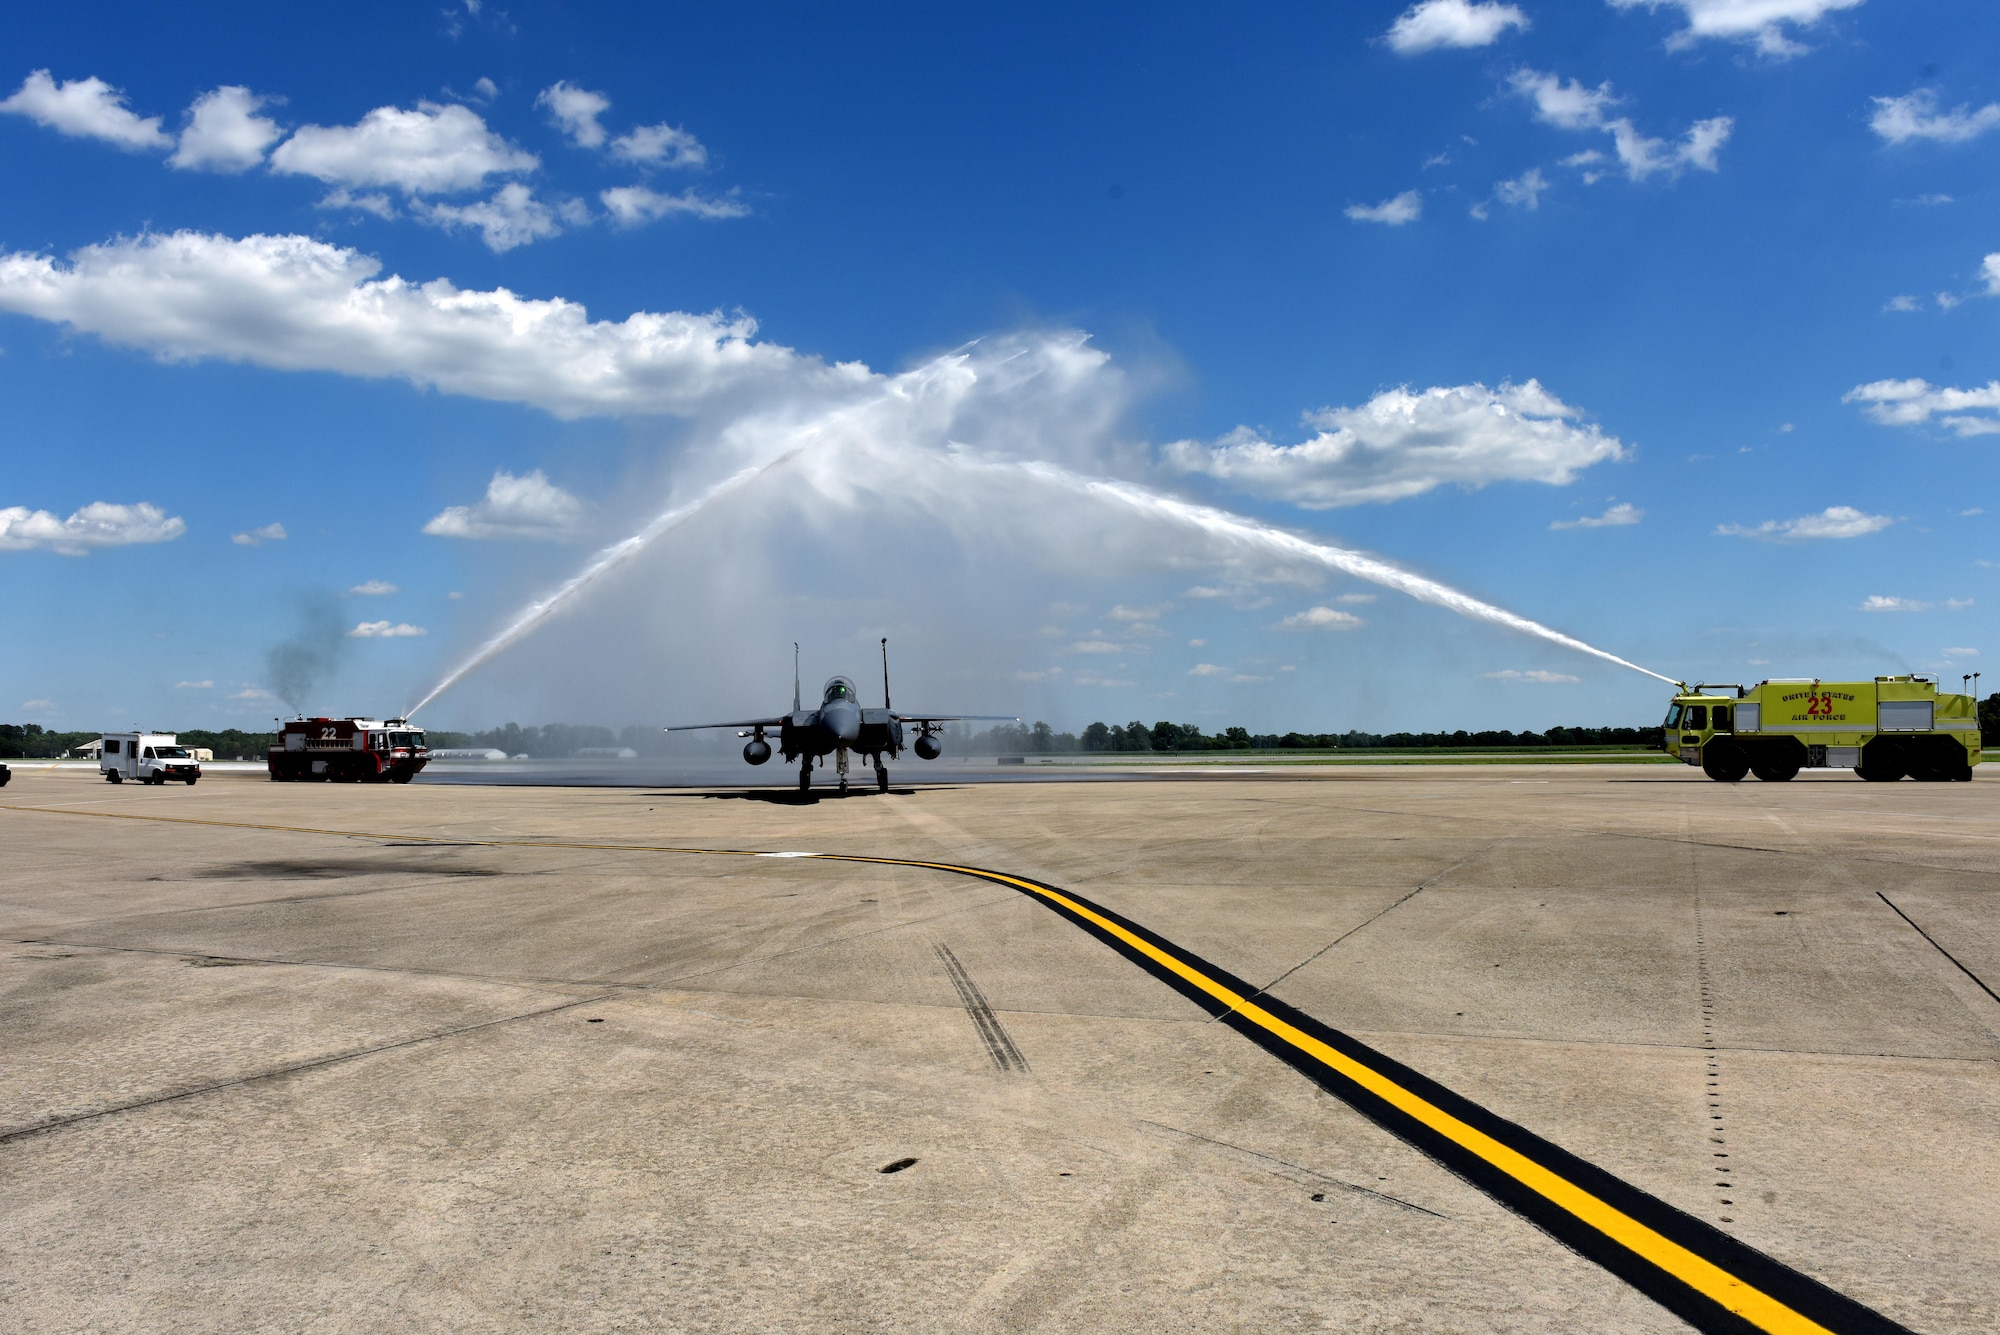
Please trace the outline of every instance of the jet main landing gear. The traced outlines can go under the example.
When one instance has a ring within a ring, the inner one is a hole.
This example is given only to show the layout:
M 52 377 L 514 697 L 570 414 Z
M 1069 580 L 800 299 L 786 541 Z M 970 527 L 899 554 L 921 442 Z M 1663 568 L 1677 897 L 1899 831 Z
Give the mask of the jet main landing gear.
M 813 760 L 811 756 L 807 756 L 801 759 L 798 783 L 798 790 L 802 793 L 809 791 L 811 784 L 811 775 Z
M 874 763 L 874 770 L 879 793 L 887 794 L 889 786 L 889 776 L 885 765 L 879 755 L 872 758 Z

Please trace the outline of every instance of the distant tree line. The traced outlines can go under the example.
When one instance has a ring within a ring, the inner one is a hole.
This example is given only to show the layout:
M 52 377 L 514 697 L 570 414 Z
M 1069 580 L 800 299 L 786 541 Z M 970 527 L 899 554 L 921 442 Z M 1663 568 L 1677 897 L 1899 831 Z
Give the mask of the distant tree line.
M 104 734 L 103 730 L 80 731 L 52 731 L 33 724 L 0 724 L 0 759 L 25 758 L 54 758 L 96 743 Z M 194 749 L 208 749 L 219 758 L 248 757 L 261 760 L 274 741 L 274 734 L 266 732 L 248 732 L 232 729 L 218 731 L 195 729 L 176 733 L 179 744 Z
M 959 751 L 977 754 L 1146 753 L 1271 750 L 1460 749 L 1598 746 L 1633 746 L 1661 750 L 1663 742 L 1661 727 L 1552 727 L 1543 732 L 1499 730 L 1377 734 L 1353 730 L 1343 733 L 1253 733 L 1239 726 L 1208 735 L 1197 725 L 1162 721 L 1149 725 L 1136 720 L 1122 726 L 1095 721 L 1078 734 L 1056 732 L 1044 721 L 1024 726 L 1003 724 L 983 732 L 961 732 L 952 738 Z
M 946 741 L 956 753 L 1017 755 L 1108 752 L 1141 753 L 1220 751 L 1474 749 L 1594 746 L 1629 746 L 1662 749 L 1661 727 L 1551 727 L 1542 732 L 1497 730 L 1378 734 L 1369 732 L 1254 734 L 1238 726 L 1210 735 L 1194 724 L 1133 721 L 1122 726 L 1093 721 L 1078 734 L 1056 731 L 1044 721 L 1026 725 L 1005 724 L 977 733 L 959 725 L 952 728 Z M 652 725 L 629 725 L 616 731 L 604 726 L 553 723 L 538 727 L 509 724 L 479 732 L 425 730 L 432 748 L 492 748 L 537 758 L 565 758 L 586 747 L 629 747 L 643 757 L 668 754 L 667 735 Z M 0 724 L 0 759 L 55 758 L 97 742 L 103 731 L 55 731 L 33 724 Z M 189 729 L 177 732 L 181 745 L 212 751 L 218 757 L 261 758 L 276 739 L 271 732 Z M 2000 692 L 1982 699 L 1977 706 L 1983 747 L 2000 747 Z

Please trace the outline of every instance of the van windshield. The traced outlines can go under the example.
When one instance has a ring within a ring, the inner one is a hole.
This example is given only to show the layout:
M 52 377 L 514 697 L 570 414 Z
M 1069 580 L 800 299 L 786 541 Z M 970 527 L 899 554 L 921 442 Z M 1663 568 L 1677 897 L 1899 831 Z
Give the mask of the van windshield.
M 162 759 L 186 759 L 189 755 L 187 749 L 179 746 L 161 746 L 152 749 L 155 757 Z

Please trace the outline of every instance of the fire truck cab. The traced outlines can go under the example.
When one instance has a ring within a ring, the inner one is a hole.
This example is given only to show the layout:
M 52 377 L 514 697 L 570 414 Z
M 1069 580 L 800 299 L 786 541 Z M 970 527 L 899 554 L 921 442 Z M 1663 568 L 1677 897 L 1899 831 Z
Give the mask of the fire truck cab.
M 408 783 L 428 764 L 429 754 L 424 735 L 402 719 L 299 718 L 281 723 L 277 742 L 266 755 L 271 781 L 389 782 Z

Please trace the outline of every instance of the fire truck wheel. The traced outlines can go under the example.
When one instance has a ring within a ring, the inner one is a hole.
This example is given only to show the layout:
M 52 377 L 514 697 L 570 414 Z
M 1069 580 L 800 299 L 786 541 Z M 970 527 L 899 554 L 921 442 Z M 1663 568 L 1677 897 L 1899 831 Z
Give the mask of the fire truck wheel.
M 1901 750 L 1879 741 L 1871 743 L 1864 748 L 1861 764 L 1856 767 L 1856 774 L 1866 781 L 1883 782 L 1899 781 L 1910 771 Z
M 392 781 L 399 784 L 408 784 L 414 776 L 406 772 L 392 776 Z
M 1800 768 L 1794 763 L 1786 762 L 1773 764 L 1768 762 L 1751 764 L 1751 771 L 1760 781 L 1773 782 L 1784 782 L 1795 778 Z
M 1712 780 L 1728 783 L 1740 782 L 1749 772 L 1750 768 L 1748 759 L 1738 747 L 1728 744 L 1717 744 L 1712 742 L 1702 750 L 1702 770 Z

